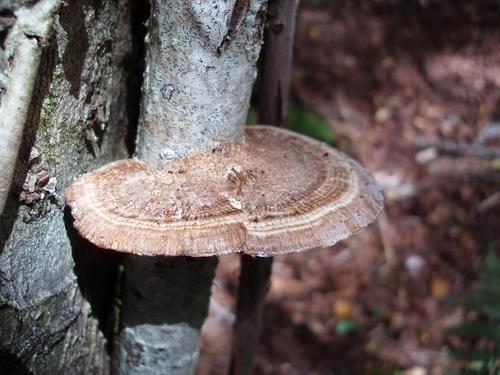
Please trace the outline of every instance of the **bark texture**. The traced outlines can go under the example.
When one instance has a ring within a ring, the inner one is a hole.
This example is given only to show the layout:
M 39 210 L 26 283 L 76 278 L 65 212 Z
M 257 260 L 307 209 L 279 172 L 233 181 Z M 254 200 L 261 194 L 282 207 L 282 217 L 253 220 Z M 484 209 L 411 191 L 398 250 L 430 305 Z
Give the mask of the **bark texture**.
M 42 0 L 32 7 L 19 9 L 15 14 L 17 21 L 14 23 L 5 47 L 4 57 L 10 57 L 12 63 L 8 64 L 5 60 L 5 70 L 10 65 L 9 82 L 5 77 L 5 95 L 1 97 L 0 116 L 0 181 L 6 181 L 0 188 L 0 212 L 3 211 L 14 172 L 14 168 L 29 108 L 43 47 L 47 40 L 52 27 L 53 16 L 60 6 L 61 0 Z
M 100 328 L 106 326 L 105 316 L 109 306 L 109 278 L 112 273 L 105 265 L 113 265 L 72 231 L 70 221 L 64 211 L 63 191 L 70 180 L 76 176 L 114 159 L 126 157 L 126 135 L 127 119 L 125 109 L 126 88 L 125 63 L 130 50 L 129 5 L 125 0 L 76 0 L 63 4 L 54 16 L 51 32 L 43 43 L 34 36 L 32 40 L 41 51 L 40 65 L 36 72 L 36 79 L 27 113 L 11 189 L 0 222 L 0 366 L 2 373 L 67 374 L 105 374 L 110 369 L 105 348 L 106 341 Z M 8 94 L 10 84 L 19 78 L 12 65 L 16 57 L 7 46 L 18 43 L 12 30 L 5 30 L 7 38 L 0 53 L 0 107 Z M 0 5 L 4 14 L 23 11 L 22 6 L 31 7 L 32 1 L 2 1 Z M 100 284 L 100 294 L 95 292 L 96 284 Z
M 258 58 L 262 41 L 262 29 L 265 12 L 265 0 L 231 0 L 222 2 L 218 0 L 153 0 L 150 19 L 142 107 L 142 122 L 138 131 L 137 156 L 157 169 L 167 160 L 176 158 L 197 149 L 211 146 L 218 141 L 226 140 L 240 142 L 244 141 L 244 129 L 253 83 L 256 77 L 255 65 Z
M 244 142 L 244 127 L 253 83 L 256 76 L 256 64 L 262 42 L 262 31 L 266 0 L 231 0 L 226 2 L 197 0 L 153 0 L 149 28 L 141 114 L 136 150 L 137 157 L 158 169 L 166 162 L 198 149 L 209 147 L 222 140 Z M 200 329 L 207 313 L 210 289 L 216 262 L 214 258 L 188 261 L 180 257 L 168 259 L 128 257 L 126 261 L 123 309 L 122 314 L 124 325 L 121 332 L 119 369 L 121 374 L 155 374 L 162 372 L 173 374 L 192 374 L 197 360 Z M 141 313 L 135 312 L 141 304 Z
M 122 320 L 123 328 L 120 335 L 119 374 L 130 375 L 153 375 L 161 373 L 176 375 L 191 375 L 198 359 L 198 345 L 201 326 L 207 314 L 210 289 L 217 261 L 216 257 L 204 258 L 170 257 L 127 256 L 125 263 L 125 275 L 123 299 Z

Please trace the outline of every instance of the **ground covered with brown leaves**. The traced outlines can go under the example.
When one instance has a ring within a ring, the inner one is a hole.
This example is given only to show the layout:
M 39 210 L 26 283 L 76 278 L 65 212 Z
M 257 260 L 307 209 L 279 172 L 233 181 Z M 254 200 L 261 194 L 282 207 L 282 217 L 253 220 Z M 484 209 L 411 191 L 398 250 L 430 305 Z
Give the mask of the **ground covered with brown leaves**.
M 354 238 L 332 248 L 275 258 L 261 344 L 256 362 L 256 374 L 393 374 L 395 370 L 411 370 L 413 374 L 442 374 L 447 365 L 448 359 L 443 331 L 463 320 L 464 311 L 453 303 L 454 297 L 462 294 L 475 277 L 488 245 L 499 239 L 500 219 L 500 157 L 484 153 L 499 145 L 500 103 L 500 8 L 493 1 L 440 1 L 330 2 L 317 8 L 304 3 L 299 13 L 291 96 L 301 106 L 322 116 L 331 125 L 338 146 L 359 160 L 376 178 L 383 187 L 386 198 L 385 211 L 377 223 Z M 230 329 L 233 322 L 239 263 L 238 256 L 222 257 L 214 290 L 209 319 L 205 325 L 199 374 L 225 373 L 229 357 Z

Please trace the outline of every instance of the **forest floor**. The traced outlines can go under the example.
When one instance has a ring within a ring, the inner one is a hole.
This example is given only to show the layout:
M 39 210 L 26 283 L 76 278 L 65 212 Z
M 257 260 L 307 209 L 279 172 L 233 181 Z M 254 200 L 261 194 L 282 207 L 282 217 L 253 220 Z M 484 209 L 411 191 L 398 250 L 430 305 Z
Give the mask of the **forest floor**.
M 500 110 L 500 9 L 494 2 L 446 1 L 401 1 L 389 6 L 371 0 L 357 3 L 336 1 L 314 7 L 310 2 L 300 8 L 295 48 L 292 96 L 296 104 L 321 116 L 332 128 L 336 145 L 360 161 L 378 180 L 385 192 L 385 212 L 374 226 L 332 248 L 275 258 L 261 344 L 256 361 L 256 374 L 391 374 L 406 370 L 408 374 L 442 374 L 448 363 L 444 331 L 462 320 L 465 312 L 455 302 L 475 278 L 488 247 L 500 238 L 500 167 L 497 159 L 467 155 L 474 146 L 499 146 Z M 199 374 L 225 374 L 229 357 L 230 335 L 237 288 L 239 261 L 237 256 L 222 257 L 217 273 L 209 318 L 204 326 Z M 453 152 L 446 148 L 447 142 L 464 146 Z M 487 138 L 497 131 L 496 141 Z

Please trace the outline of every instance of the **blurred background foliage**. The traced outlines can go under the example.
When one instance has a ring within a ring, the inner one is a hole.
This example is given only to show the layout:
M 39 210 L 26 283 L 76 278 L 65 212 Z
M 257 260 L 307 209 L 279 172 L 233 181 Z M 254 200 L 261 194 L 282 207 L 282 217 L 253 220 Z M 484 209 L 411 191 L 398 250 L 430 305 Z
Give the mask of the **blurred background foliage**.
M 288 123 L 287 128 L 301 134 L 303 134 L 318 140 L 329 144 L 333 146 L 335 145 L 335 141 L 332 129 L 326 121 L 317 114 L 302 107 L 298 104 L 293 102 L 289 105 L 288 114 Z M 249 125 L 258 124 L 258 116 L 255 107 L 251 107 L 248 114 L 247 123 Z
M 452 358 L 465 363 L 464 368 L 452 371 L 448 374 L 460 374 L 495 375 L 500 374 L 500 257 L 495 245 L 491 244 L 480 271 L 478 279 L 473 282 L 468 292 L 464 295 L 462 304 L 466 312 L 466 319 L 461 323 L 445 332 L 450 342 L 448 344 Z M 462 339 L 457 343 L 452 341 L 454 337 Z
M 377 179 L 385 194 L 385 211 L 376 224 L 333 248 L 275 258 L 266 314 L 263 340 L 256 361 L 256 375 L 349 374 L 391 375 L 500 374 L 500 248 L 500 0 L 301 0 L 298 14 L 288 122 L 289 128 L 340 148 L 357 160 Z M 218 273 L 217 302 L 230 314 L 237 287 L 234 281 L 239 262 L 229 257 L 223 257 Z M 206 346 L 228 329 L 222 314 L 217 323 L 223 328 L 206 341 Z M 257 123 L 257 111 L 251 108 L 248 123 Z M 217 320 L 217 312 L 212 312 L 213 321 Z

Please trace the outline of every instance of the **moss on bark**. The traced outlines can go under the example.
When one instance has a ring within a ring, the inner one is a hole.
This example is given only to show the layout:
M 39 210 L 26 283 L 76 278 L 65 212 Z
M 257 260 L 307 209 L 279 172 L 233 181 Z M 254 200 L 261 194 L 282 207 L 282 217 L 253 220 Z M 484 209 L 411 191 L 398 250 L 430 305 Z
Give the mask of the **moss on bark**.
M 71 221 L 64 211 L 63 192 L 68 183 L 76 176 L 115 159 L 127 157 L 126 140 L 128 121 L 125 107 L 127 72 L 124 62 L 132 51 L 130 25 L 130 3 L 125 0 L 104 0 L 100 1 L 76 0 L 63 5 L 55 17 L 52 35 L 44 49 L 15 172 L 13 187 L 5 209 L 0 218 L 0 343 L 0 368 L 7 373 L 30 372 L 37 374 L 92 374 L 107 373 L 109 369 L 109 357 L 105 347 L 107 343 L 102 330 L 106 325 L 106 311 L 111 310 L 114 269 L 116 262 L 101 258 L 90 245 L 71 232 Z M 102 285 L 101 296 L 83 275 L 90 269 Z M 49 173 L 49 181 L 44 184 L 36 180 L 42 170 Z M 1 72 L 8 77 L 8 66 Z

